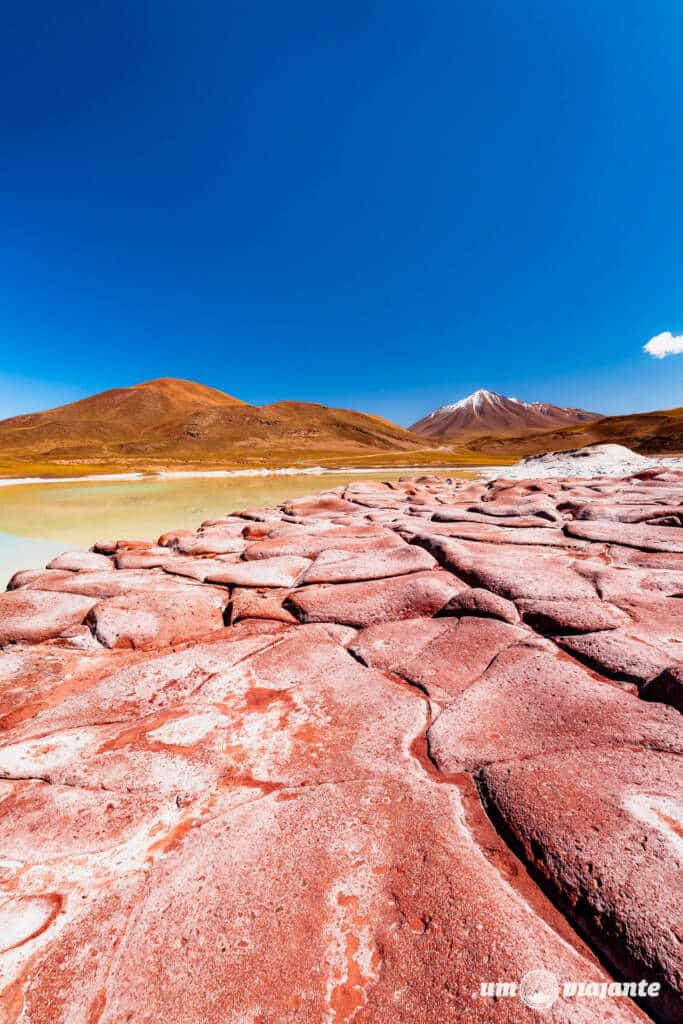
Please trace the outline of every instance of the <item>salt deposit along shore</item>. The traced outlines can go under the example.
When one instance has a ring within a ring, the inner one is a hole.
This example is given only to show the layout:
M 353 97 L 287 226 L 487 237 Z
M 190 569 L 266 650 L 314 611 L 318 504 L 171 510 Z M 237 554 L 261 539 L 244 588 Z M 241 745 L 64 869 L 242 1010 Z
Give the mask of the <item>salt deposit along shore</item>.
M 319 1024 L 405 1024 L 636 1021 L 677 1019 L 683 985 L 680 878 L 683 819 L 680 758 L 683 741 L 683 472 L 658 466 L 628 477 L 461 481 L 428 477 L 385 484 L 367 479 L 268 508 L 247 509 L 151 540 L 101 538 L 89 552 L 64 553 L 44 569 L 18 572 L 0 599 L 0 847 L 0 1020 L 9 1024 Z M 644 1003 L 609 993 L 615 982 L 636 982 Z

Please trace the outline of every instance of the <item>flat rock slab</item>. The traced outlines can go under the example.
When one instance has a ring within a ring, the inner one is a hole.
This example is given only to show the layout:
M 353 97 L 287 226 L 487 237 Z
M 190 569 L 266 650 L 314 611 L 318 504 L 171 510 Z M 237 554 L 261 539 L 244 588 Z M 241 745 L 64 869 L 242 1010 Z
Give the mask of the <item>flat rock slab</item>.
M 80 624 L 96 602 L 91 598 L 76 594 L 35 590 L 12 590 L 0 595 L 0 645 L 21 641 L 36 643 L 60 636 L 67 628 Z
M 292 592 L 291 588 L 270 588 L 234 587 L 231 592 L 230 604 L 231 624 L 250 619 L 263 620 L 272 620 L 292 624 L 297 624 L 298 620 L 292 613 L 284 607 L 284 602 Z
M 568 940 L 552 907 L 514 877 L 518 868 L 476 807 L 457 788 L 388 775 L 371 783 L 351 781 L 318 787 L 286 788 L 236 805 L 223 795 L 179 807 L 116 795 L 42 786 L 32 792 L 11 791 L 12 826 L 9 834 L 0 832 L 0 848 L 23 853 L 22 876 L 4 910 L 7 929 L 18 941 L 9 960 L 1 1006 L 8 1021 L 17 1021 L 17 1005 L 29 1021 L 99 1020 L 105 1024 L 141 1019 L 168 1024 L 220 1024 L 226 1020 L 369 1021 L 403 1020 L 439 1024 L 446 1020 L 532 1024 L 538 1016 L 515 998 L 498 1003 L 481 995 L 481 985 L 496 977 L 516 979 L 529 970 L 546 969 L 559 977 L 607 983 L 610 979 L 581 946 Z M 58 860 L 28 837 L 42 810 L 71 834 Z M 594 1024 L 591 1003 L 559 999 L 552 1018 L 560 1024 Z M 643 1016 L 625 1001 L 608 1006 L 602 1019 L 614 1024 L 642 1024 Z M 41 876 L 59 895 L 59 901 L 33 895 L 30 881 Z M 106 817 L 111 821 L 107 845 L 87 823 Z
M 47 568 L 53 570 L 84 571 L 103 570 L 107 571 L 111 569 L 112 565 L 110 558 L 105 555 L 89 551 L 70 551 L 62 554 L 53 559 L 48 563 Z
M 508 548 L 503 545 L 447 540 L 417 532 L 415 541 L 432 553 L 442 566 L 474 587 L 486 589 L 509 600 L 526 599 L 548 600 L 563 599 L 574 600 L 597 595 L 589 580 L 578 574 L 564 552 L 541 549 Z
M 436 560 L 423 549 L 405 545 L 401 547 L 392 547 L 383 551 L 372 551 L 364 553 L 336 550 L 332 548 L 321 553 L 307 570 L 301 580 L 302 584 L 323 583 L 337 583 L 388 578 L 431 569 L 437 566 Z
M 213 567 L 205 577 L 207 582 L 258 587 L 291 587 L 300 581 L 306 571 L 312 564 L 310 559 L 297 556 L 284 556 L 247 562 L 237 562 L 224 565 L 220 568 Z
M 52 575 L 52 571 L 47 571 L 26 585 L 25 590 L 39 590 L 86 596 L 99 599 L 126 596 L 133 593 L 163 592 L 167 594 L 182 593 L 183 589 L 194 585 L 188 579 L 181 583 L 156 570 L 112 570 L 108 572 L 99 571 L 70 573 L 68 577 Z
M 98 641 L 108 648 L 131 647 L 135 648 L 160 647 L 187 641 L 224 627 L 223 614 L 229 597 L 214 588 L 193 588 L 171 600 L 163 594 L 130 595 L 101 601 L 90 612 L 88 620 Z
M 605 632 L 591 633 L 580 635 L 558 637 L 557 642 L 565 650 L 595 670 L 615 679 L 633 683 L 639 686 L 658 675 L 671 666 L 674 658 L 656 644 L 656 638 L 651 642 L 636 635 L 627 627 Z M 683 651 L 680 656 L 683 661 Z
M 680 1020 L 680 987 L 683 974 L 683 931 L 680 914 L 680 884 L 683 850 L 683 807 L 680 801 L 682 776 L 680 760 L 666 753 L 622 749 L 607 751 L 578 751 L 488 768 L 482 773 L 482 785 L 497 814 L 523 852 L 526 861 L 579 929 L 600 951 L 618 975 L 627 979 L 645 978 L 662 983 L 662 992 L 648 1003 L 657 1020 Z
M 683 753 L 683 731 L 678 713 L 663 705 L 646 703 L 588 672 L 584 667 L 559 653 L 549 645 L 543 649 L 536 643 L 514 646 L 498 655 L 480 677 L 441 713 L 429 730 L 429 750 L 437 765 L 445 772 L 475 771 L 483 765 L 495 762 L 534 757 L 553 751 L 610 746 L 614 744 L 636 745 Z
M 634 547 L 644 551 L 683 553 L 683 538 L 679 527 L 666 527 L 634 525 L 609 521 L 576 521 L 565 524 L 564 530 L 567 535 L 592 541 L 608 542 L 630 547 Z
M 446 604 L 451 597 L 465 586 L 448 572 L 432 571 L 378 581 L 333 585 L 319 585 L 300 588 L 287 599 L 286 605 L 301 622 L 335 622 L 360 628 L 381 622 L 434 615 Z
M 583 633 L 605 630 L 612 630 L 630 623 L 629 617 L 622 609 L 598 599 L 583 598 L 577 600 L 537 601 L 523 600 L 519 602 L 519 610 L 524 621 L 536 631 L 544 635 Z
M 245 559 L 250 560 L 293 555 L 314 559 L 322 552 L 330 549 L 361 552 L 382 551 L 405 546 L 403 540 L 390 530 L 380 529 L 365 529 L 360 532 L 354 529 L 347 530 L 342 527 L 310 533 L 302 529 L 297 533 L 271 537 L 248 544 L 244 553 Z
M 506 648 L 527 638 L 526 630 L 495 620 L 468 617 L 459 619 L 441 618 L 436 619 L 426 618 L 375 625 L 362 630 L 350 645 L 351 652 L 366 664 L 398 675 L 423 689 L 435 700 L 447 703 L 460 694 L 483 673 L 494 657 Z

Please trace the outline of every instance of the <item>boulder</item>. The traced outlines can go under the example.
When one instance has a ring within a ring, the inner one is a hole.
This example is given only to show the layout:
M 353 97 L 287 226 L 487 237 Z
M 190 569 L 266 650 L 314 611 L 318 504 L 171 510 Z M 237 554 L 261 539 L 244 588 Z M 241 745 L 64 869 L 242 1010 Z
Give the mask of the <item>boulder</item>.
M 432 570 L 384 580 L 334 585 L 314 585 L 298 589 L 286 600 L 285 605 L 301 622 L 335 622 L 360 628 L 377 623 L 433 615 L 440 611 L 452 596 L 466 586 L 449 573 Z
M 482 588 L 471 588 L 457 593 L 444 607 L 440 614 L 459 617 L 466 616 L 477 616 L 498 619 L 513 625 L 518 624 L 520 616 L 514 603 L 505 599 Z
M 377 551 L 370 551 L 366 553 L 329 549 L 320 553 L 301 579 L 301 584 L 351 582 L 361 580 L 380 579 L 428 570 L 437 566 L 436 560 L 422 548 L 405 545 Z M 249 564 L 267 564 L 261 562 Z
M 110 570 L 112 564 L 110 558 L 103 554 L 98 554 L 91 551 L 70 551 L 57 556 L 49 562 L 46 568 L 50 570 L 65 570 L 74 572 L 86 570 Z
M 172 599 L 163 594 L 137 594 L 102 600 L 91 610 L 88 620 L 98 641 L 108 648 L 131 647 L 135 648 L 162 647 L 196 638 L 223 627 L 223 613 L 229 597 L 216 588 L 190 588 Z
M 85 617 L 96 602 L 96 599 L 76 594 L 21 589 L 9 591 L 0 595 L 0 645 L 21 641 L 36 643 L 57 637 L 70 627 L 82 623 Z

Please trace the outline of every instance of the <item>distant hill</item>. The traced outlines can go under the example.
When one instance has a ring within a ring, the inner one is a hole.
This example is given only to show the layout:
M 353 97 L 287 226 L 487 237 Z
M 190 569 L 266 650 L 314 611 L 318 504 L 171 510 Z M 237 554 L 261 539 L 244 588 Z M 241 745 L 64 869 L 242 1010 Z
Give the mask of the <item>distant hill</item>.
M 538 402 L 530 403 L 482 389 L 452 404 L 442 406 L 413 425 L 410 430 L 432 439 L 446 439 L 457 442 L 470 439 L 476 436 L 515 436 L 600 420 L 600 414 L 573 408 L 563 408 L 547 403 Z
M 110 472 L 188 468 L 227 468 L 327 464 L 376 458 L 387 465 L 395 455 L 399 462 L 448 460 L 442 448 L 439 456 L 431 442 L 377 416 L 310 403 L 285 401 L 257 408 L 219 390 L 189 381 L 164 378 L 125 388 L 118 388 L 48 411 L 13 417 L 0 422 L 0 475 L 67 475 L 89 472 Z
M 498 460 L 525 457 L 543 452 L 567 450 L 597 443 L 619 443 L 639 453 L 649 455 L 666 455 L 683 454 L 683 407 L 674 409 L 621 416 L 605 417 L 596 422 L 590 422 L 532 435 L 480 437 L 462 447 L 468 458 L 473 458 L 475 454 L 483 459 L 490 457 Z

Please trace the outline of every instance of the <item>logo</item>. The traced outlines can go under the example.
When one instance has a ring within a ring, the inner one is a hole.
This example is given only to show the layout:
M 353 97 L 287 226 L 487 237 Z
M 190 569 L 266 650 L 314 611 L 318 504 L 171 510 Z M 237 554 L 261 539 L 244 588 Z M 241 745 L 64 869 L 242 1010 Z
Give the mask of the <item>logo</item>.
M 559 980 L 555 974 L 547 970 L 539 969 L 530 971 L 524 974 L 520 981 L 519 988 L 519 996 L 523 1003 L 533 1010 L 547 1010 L 553 1005 L 560 993 Z
M 482 981 L 478 992 L 473 994 L 473 998 L 485 998 L 497 1000 L 501 998 L 519 998 L 526 1006 L 535 1011 L 542 1012 L 551 1008 L 560 996 L 564 999 L 652 998 L 659 996 L 661 988 L 661 982 L 650 982 L 644 979 L 639 981 L 589 980 L 573 980 L 565 979 L 561 982 L 556 974 L 545 969 L 535 969 L 525 973 L 519 982 L 511 980 Z

